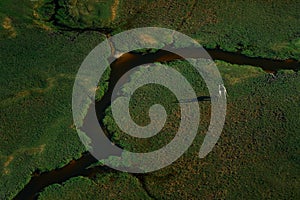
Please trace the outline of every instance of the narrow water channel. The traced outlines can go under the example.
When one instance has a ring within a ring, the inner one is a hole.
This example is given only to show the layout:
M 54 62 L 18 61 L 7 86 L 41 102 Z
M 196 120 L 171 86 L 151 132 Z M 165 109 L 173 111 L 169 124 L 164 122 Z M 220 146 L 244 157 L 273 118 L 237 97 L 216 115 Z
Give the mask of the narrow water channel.
M 37 199 L 37 196 L 40 191 L 51 184 L 64 182 L 73 177 L 80 176 L 92 177 L 97 172 L 101 173 L 102 172 L 115 171 L 107 167 L 97 167 L 86 169 L 89 166 L 97 161 L 90 153 L 85 153 L 77 160 L 73 160 L 64 167 L 47 172 L 41 173 L 34 173 L 32 178 L 28 184 L 25 187 L 15 198 L 24 200 L 31 199 Z M 147 63 L 171 61 L 182 58 L 177 55 L 166 51 L 160 50 L 154 53 L 145 54 L 135 53 L 127 53 L 122 56 L 111 64 L 111 71 L 109 87 L 107 92 L 102 99 L 102 100 L 96 103 L 97 117 L 103 129 L 105 130 L 105 128 L 101 122 L 104 117 L 104 112 L 111 102 L 111 95 L 115 85 L 120 78 L 122 77 L 121 81 L 125 82 L 128 81 L 128 77 L 123 77 L 121 76 L 134 67 Z M 300 63 L 295 60 L 285 60 L 285 61 L 260 58 L 252 58 L 236 53 L 225 52 L 221 50 L 216 49 L 214 50 L 206 50 L 214 60 L 222 60 L 229 63 L 241 65 L 251 65 L 259 67 L 268 72 L 275 72 L 281 69 L 289 69 L 298 71 L 300 68 Z M 199 55 L 193 55 L 193 49 L 185 49 L 184 51 L 188 57 L 197 58 Z

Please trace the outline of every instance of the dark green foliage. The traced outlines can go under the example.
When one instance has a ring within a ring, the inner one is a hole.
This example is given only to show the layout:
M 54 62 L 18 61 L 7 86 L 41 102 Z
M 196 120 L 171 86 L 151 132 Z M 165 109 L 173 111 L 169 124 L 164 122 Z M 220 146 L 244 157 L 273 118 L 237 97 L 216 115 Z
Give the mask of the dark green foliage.
M 205 5 L 205 9 L 211 9 L 215 18 L 215 22 L 201 27 L 195 27 L 192 33 L 194 37 L 198 38 L 203 45 L 207 45 L 213 48 L 217 45 L 222 49 L 229 51 L 239 51 L 249 56 L 256 56 L 283 59 L 291 58 L 300 59 L 300 48 L 296 44 L 300 37 L 299 22 L 300 15 L 298 11 L 300 7 L 299 1 L 289 1 L 288 3 L 284 1 L 275 0 L 273 1 L 267 1 L 263 2 L 259 1 L 227 2 L 212 1 L 207 5 Z M 197 20 L 193 16 L 190 21 Z M 199 4 L 199 7 L 203 7 L 203 4 Z
M 58 5 L 50 0 L 37 1 L 21 0 L 1 0 L 0 5 L 0 64 L 1 68 L 0 79 L 0 199 L 12 199 L 29 181 L 34 171 L 46 171 L 64 166 L 74 158 L 79 158 L 82 152 L 86 151 L 79 139 L 73 125 L 71 106 L 72 88 L 76 73 L 81 63 L 90 50 L 105 38 L 102 34 L 94 32 L 53 32 L 35 28 L 36 24 L 46 29 L 43 25 L 48 25 L 53 28 L 53 24 L 70 29 L 93 29 L 108 28 L 115 34 L 125 29 L 146 26 L 158 26 L 172 28 L 183 32 L 198 39 L 200 43 L 210 48 L 219 47 L 227 51 L 238 51 L 251 56 L 259 56 L 271 58 L 299 58 L 300 37 L 299 32 L 299 2 L 293 0 L 287 1 L 207 1 L 122 1 L 115 8 L 117 19 L 113 20 L 111 9 L 116 1 L 79 1 L 75 6 L 74 1 L 58 1 Z M 219 142 L 209 156 L 200 161 L 197 155 L 209 122 L 210 112 L 209 102 L 198 102 L 201 109 L 201 125 L 198 136 L 188 152 L 171 166 L 145 176 L 145 185 L 154 197 L 164 199 L 197 199 L 201 198 L 220 199 L 252 198 L 257 199 L 299 199 L 299 150 L 300 74 L 289 71 L 281 71 L 274 77 L 252 67 L 233 65 L 218 61 L 219 67 L 229 94 L 227 121 Z M 147 113 L 150 104 L 159 102 L 165 105 L 171 115 L 163 134 L 158 134 L 153 141 L 148 140 L 140 141 L 128 137 L 116 127 L 109 110 L 104 121 L 115 142 L 132 151 L 147 151 L 159 148 L 170 141 L 176 132 L 178 109 L 173 95 L 166 88 L 150 85 L 135 92 L 131 103 L 132 111 L 138 115 L 133 116 L 137 123 L 148 124 Z M 45 199 L 77 198 L 88 199 L 102 198 L 115 199 L 119 193 L 123 199 L 148 198 L 136 177 L 122 173 L 116 174 L 106 173 L 98 176 L 94 179 L 79 177 L 71 179 L 62 186 L 53 184 L 42 192 L 40 198 Z M 207 95 L 205 84 L 186 63 L 182 62 L 168 63 L 185 75 L 195 88 L 197 95 L 202 96 Z M 98 101 L 107 89 L 110 72 L 109 68 L 100 81 L 96 96 Z M 139 101 L 143 97 L 148 101 Z
M 57 3 L 52 0 L 45 0 L 41 3 L 37 4 L 38 5 L 36 10 L 38 14 L 37 18 L 43 21 L 50 21 L 56 25 L 64 27 L 82 29 L 91 29 L 104 28 L 110 26 L 117 16 L 112 12 L 114 4 L 114 0 L 106 1 L 84 0 L 85 1 L 63 0 L 58 0 Z M 117 10 L 113 11 L 117 13 Z M 113 9 L 117 9 L 117 7 Z
M 31 19 L 32 13 L 32 4 L 34 3 L 26 0 L 2 0 L 4 1 L 0 1 L 0 13 L 1 25 L 4 17 L 8 17 L 13 18 L 15 24 L 18 24 L 19 27 L 20 23 L 27 23 L 32 22 L 32 17 Z M 0 30 L 4 27 L 0 26 Z
M 0 51 L 0 63 L 1 67 L 0 82 L 1 87 L 0 106 L 1 110 L 0 115 L 0 141 L 0 158 L 2 165 L 0 165 L 0 199 L 10 199 L 20 191 L 29 180 L 33 172 L 38 169 L 42 171 L 50 170 L 55 168 L 62 167 L 74 158 L 79 158 L 82 152 L 86 151 L 79 139 L 73 125 L 71 105 L 72 99 L 72 91 L 76 73 L 81 63 L 87 54 L 100 42 L 105 38 L 97 33 L 89 32 L 79 34 L 70 32 L 66 34 L 61 33 L 49 34 L 34 28 L 28 28 L 15 38 L 7 40 L 1 40 Z
M 48 21 L 53 20 L 55 13 L 55 5 L 54 0 L 43 0 L 43 4 L 42 6 L 38 6 L 37 9 L 38 17 L 36 17 L 44 21 Z
M 85 200 L 92 199 L 90 200 L 99 199 L 151 199 L 142 188 L 141 184 L 139 183 L 138 179 L 130 175 L 123 173 L 106 173 L 97 175 L 93 180 L 83 177 L 76 177 L 69 180 L 61 185 L 55 184 L 48 187 L 42 192 L 40 194 L 38 200 L 45 200 L 49 199 L 54 200 L 60 200 L 67 199 L 65 200 L 74 199 L 81 199 Z
M 99 82 L 96 92 L 95 96 L 95 100 L 98 101 L 102 98 L 106 91 L 107 91 L 109 83 L 110 73 L 111 70 L 110 67 L 108 67 L 103 74 Z
M 256 56 L 271 58 L 284 59 L 291 58 L 300 59 L 300 48 L 299 44 L 300 32 L 300 14 L 299 10 L 300 6 L 299 1 L 295 0 L 284 1 L 280 0 L 264 1 L 255 1 L 251 0 L 243 1 L 220 1 L 216 0 L 186 1 L 164 1 L 124 1 L 120 14 L 127 22 L 125 29 L 138 27 L 153 26 L 158 26 L 177 30 L 196 38 L 201 44 L 208 48 L 214 48 L 219 47 L 224 50 L 234 52 L 239 51 L 249 56 Z
M 160 133 L 151 138 L 145 139 L 132 138 L 121 131 L 115 123 L 112 117 L 110 109 L 106 111 L 106 116 L 104 120 L 104 123 L 111 134 L 113 132 L 113 140 L 127 149 L 134 152 L 146 152 L 159 149 L 171 141 L 177 132 L 179 126 L 180 116 L 180 109 L 178 101 L 173 93 L 165 87 L 154 84 L 149 84 L 142 87 L 135 91 L 130 101 L 130 112 L 134 121 L 141 126 L 144 126 L 150 123 L 150 119 L 148 115 L 149 108 L 154 104 L 160 104 L 164 106 L 168 115 L 167 124 Z M 178 61 L 177 63 L 168 65 L 180 71 L 192 84 L 196 89 L 196 96 L 209 96 L 204 82 L 195 70 L 188 64 L 182 61 Z M 136 83 L 138 79 L 140 79 L 141 74 L 137 72 L 131 76 L 128 85 Z M 126 84 L 122 89 L 122 95 L 127 97 Z M 181 99 L 183 102 L 185 99 Z
M 157 198 L 168 199 L 178 198 L 183 199 L 193 199 L 206 198 L 221 199 L 244 198 L 263 199 L 267 198 L 278 199 L 295 199 L 300 195 L 297 189 L 299 185 L 299 176 L 296 172 L 300 166 L 299 157 L 299 138 L 300 99 L 298 91 L 300 91 L 300 74 L 290 71 L 281 71 L 275 77 L 260 70 L 249 66 L 239 66 L 217 61 L 217 64 L 224 78 L 225 85 L 228 91 L 228 106 L 226 122 L 221 137 L 211 153 L 201 161 L 198 157 L 198 153 L 209 122 L 209 102 L 199 102 L 201 110 L 201 124 L 198 135 L 189 150 L 178 160 L 169 167 L 145 176 L 145 183 L 151 195 Z M 165 135 L 172 134 L 176 128 L 176 120 L 166 124 L 163 131 L 158 134 L 159 139 L 153 138 L 155 142 L 150 141 L 145 142 L 141 139 L 134 139 L 119 130 L 116 126 L 108 110 L 104 123 L 108 126 L 110 132 L 114 134 L 114 138 L 118 144 L 131 150 L 140 151 L 157 149 L 170 141 Z M 147 112 L 150 106 L 144 103 L 150 99 L 148 93 L 156 103 L 165 102 L 165 108 L 171 110 L 171 115 L 176 115 L 176 107 L 172 112 L 173 104 L 173 97 L 161 87 L 153 88 L 146 85 L 133 95 L 131 111 L 132 117 L 137 123 L 144 121 L 147 123 Z M 177 69 L 194 85 L 198 95 L 205 95 L 205 85 L 190 69 L 184 62 L 175 62 L 167 64 Z M 132 75 L 131 81 L 139 77 L 138 73 Z M 171 100 L 159 100 L 170 96 Z
M 155 26 L 177 30 L 189 35 L 198 40 L 200 44 L 208 48 L 214 48 L 218 47 L 226 51 L 236 52 L 238 51 L 249 56 L 283 59 L 293 58 L 300 60 L 300 28 L 299 2 L 295 0 L 284 1 L 276 0 L 262 2 L 249 0 L 241 2 L 225 1 L 219 1 L 215 0 L 211 1 L 204 0 L 198 1 L 164 0 L 154 1 L 145 0 L 139 1 L 118 1 L 96 2 L 92 0 L 81 1 L 63 0 L 58 2 L 57 12 L 52 20 L 56 19 L 57 25 L 80 29 L 91 28 L 112 28 L 113 33 L 121 32 L 123 30 L 140 27 Z M 44 5 L 40 5 L 38 12 L 42 19 L 48 19 L 53 12 L 53 7 L 46 0 Z
M 71 160 L 80 157 L 82 152 L 86 151 L 79 139 L 73 123 L 71 106 L 73 85 L 78 68 L 85 57 L 96 45 L 105 39 L 104 35 L 93 32 L 78 33 L 74 32 L 47 32 L 33 27 L 31 16 L 33 12 L 32 8 L 36 2 L 19 2 L 11 1 L 1 1 L 0 12 L 1 25 L 0 36 L 0 64 L 1 68 L 0 81 L 0 106 L 1 110 L 0 115 L 0 164 L 0 199 L 12 199 L 29 181 L 32 173 L 37 170 L 41 172 L 64 166 Z M 99 84 L 100 88 L 106 88 L 109 75 L 109 69 Z M 2 27 L 2 21 L 7 20 L 6 28 Z M 47 3 L 49 10 L 53 8 L 51 2 Z M 102 95 L 99 89 L 98 99 Z M 13 38 L 12 32 L 17 33 Z
M 174 29 L 178 29 L 182 25 L 182 20 L 186 17 L 187 13 L 191 11 L 191 7 L 194 1 L 185 1 L 159 0 L 155 1 L 143 0 L 141 1 L 137 0 L 134 1 L 123 1 L 121 9 L 119 14 L 123 18 L 127 19 L 125 26 L 126 29 L 136 27 L 158 26 L 159 27 Z

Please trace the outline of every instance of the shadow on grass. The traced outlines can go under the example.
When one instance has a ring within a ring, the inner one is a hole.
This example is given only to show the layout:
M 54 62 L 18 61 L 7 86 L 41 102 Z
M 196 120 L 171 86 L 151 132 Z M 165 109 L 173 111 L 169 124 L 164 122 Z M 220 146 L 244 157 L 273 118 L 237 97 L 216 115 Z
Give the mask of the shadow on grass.
M 207 101 L 211 101 L 211 97 L 209 96 L 199 96 L 199 97 L 191 99 L 183 99 L 176 102 L 173 103 L 185 103 L 198 102 Z

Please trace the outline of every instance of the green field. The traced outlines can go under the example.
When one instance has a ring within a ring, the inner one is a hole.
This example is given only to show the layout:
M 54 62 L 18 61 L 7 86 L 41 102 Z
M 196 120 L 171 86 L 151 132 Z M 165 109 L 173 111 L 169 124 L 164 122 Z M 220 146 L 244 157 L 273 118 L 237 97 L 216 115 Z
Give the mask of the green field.
M 262 2 L 248 0 L 243 2 L 223 1 L 155 1 L 151 0 L 135 1 L 106 1 L 40 0 L 36 1 L 22 0 L 1 0 L 0 5 L 0 95 L 0 199 L 11 199 L 17 195 L 31 179 L 32 173 L 50 171 L 64 166 L 72 160 L 80 157 L 86 150 L 79 139 L 73 123 L 71 106 L 72 100 L 72 88 L 78 68 L 87 54 L 109 34 L 113 34 L 131 28 L 147 26 L 158 26 L 176 29 L 191 36 L 208 48 L 218 47 L 226 51 L 240 52 L 249 56 L 283 59 L 293 59 L 300 60 L 300 2 L 275 0 Z M 61 185 L 56 184 L 48 186 L 39 194 L 39 199 L 92 199 L 104 197 L 111 199 L 119 197 L 126 199 L 131 198 L 184 199 L 188 198 L 229 199 L 245 198 L 258 199 L 298 199 L 300 195 L 298 191 L 300 177 L 299 172 L 300 162 L 299 158 L 300 80 L 300 72 L 280 71 L 274 77 L 255 67 L 233 65 L 220 61 L 216 61 L 228 91 L 228 113 L 223 133 L 216 147 L 205 159 L 199 160 L 197 155 L 209 122 L 210 102 L 199 102 L 202 124 L 197 137 L 190 149 L 177 161 L 165 169 L 145 175 L 142 182 L 133 175 L 124 173 L 100 173 L 93 177 L 73 177 Z M 133 117 L 138 123 L 147 124 L 150 120 L 145 116 L 151 104 L 160 102 L 165 106 L 169 114 L 167 126 L 156 138 L 139 141 L 125 135 L 116 127 L 108 108 L 104 123 L 112 136 L 113 141 L 130 150 L 137 151 L 147 151 L 160 148 L 173 137 L 178 126 L 178 106 L 173 94 L 164 88 L 150 85 L 138 90 L 131 103 L 133 113 L 139 114 Z M 207 96 L 208 92 L 204 83 L 187 64 L 181 61 L 166 63 L 179 71 L 191 82 L 198 96 Z M 100 84 L 96 98 L 100 100 L 108 88 L 109 69 Z M 139 76 L 134 74 L 131 81 Z M 140 101 L 145 97 L 147 101 Z

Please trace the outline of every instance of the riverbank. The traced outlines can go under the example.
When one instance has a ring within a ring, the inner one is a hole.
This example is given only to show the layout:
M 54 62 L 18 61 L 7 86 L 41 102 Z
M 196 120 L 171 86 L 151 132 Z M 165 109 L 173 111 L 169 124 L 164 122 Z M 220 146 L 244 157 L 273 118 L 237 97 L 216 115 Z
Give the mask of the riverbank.
M 43 173 L 33 178 L 27 185 L 19 194 L 15 199 L 18 199 L 25 196 L 32 199 L 40 191 L 44 188 L 54 183 L 60 184 L 64 182 L 73 177 L 79 176 L 83 176 L 90 177 L 92 173 L 103 173 L 106 170 L 111 171 L 104 167 L 105 170 L 101 167 L 95 167 L 94 171 L 90 169 L 86 169 L 86 167 L 96 162 L 90 154 L 84 154 L 81 159 L 72 161 L 71 163 L 60 169 L 48 172 Z M 111 71 L 108 91 L 105 94 L 101 101 L 97 103 L 97 113 L 100 123 L 105 128 L 102 121 L 105 116 L 105 109 L 109 106 L 110 102 L 110 96 L 113 89 L 116 83 L 122 76 L 126 72 L 136 66 L 140 65 L 144 63 L 153 62 L 170 62 L 178 59 L 178 56 L 163 51 L 159 51 L 152 54 L 136 54 L 138 53 L 125 54 L 111 65 Z M 220 68 L 222 74 L 222 71 L 226 77 L 225 79 L 230 85 L 234 81 L 240 82 L 236 80 L 240 80 L 243 76 L 243 74 L 247 74 L 243 80 L 247 80 L 249 77 L 254 79 L 255 76 L 265 76 L 263 72 L 259 70 L 255 70 L 255 67 L 248 67 L 236 65 L 231 65 L 224 62 L 216 62 Z M 272 71 L 277 71 L 281 68 L 277 67 L 272 69 Z M 128 77 L 123 78 L 124 82 L 128 81 Z M 280 64 L 285 62 L 280 61 L 279 60 Z M 232 72 L 228 72 L 229 69 Z M 260 58 L 255 58 L 258 60 Z M 273 78 L 270 76 L 271 80 Z

